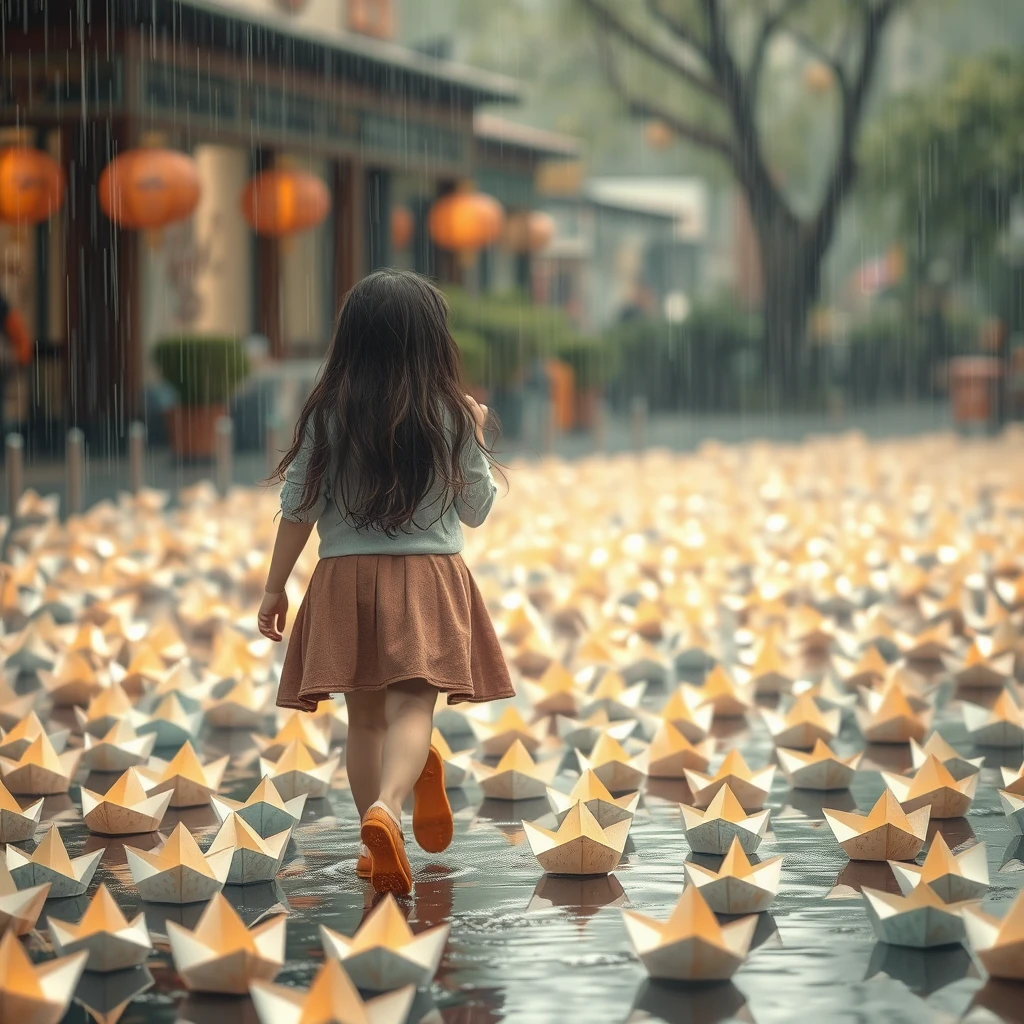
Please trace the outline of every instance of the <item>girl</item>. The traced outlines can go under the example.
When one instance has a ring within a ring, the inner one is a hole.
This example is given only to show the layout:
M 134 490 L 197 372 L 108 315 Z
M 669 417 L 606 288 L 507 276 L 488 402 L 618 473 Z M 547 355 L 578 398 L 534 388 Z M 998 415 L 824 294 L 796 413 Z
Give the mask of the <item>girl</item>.
M 496 492 L 483 432 L 487 410 L 462 392 L 459 352 L 448 327 L 444 296 L 423 278 L 408 272 L 380 269 L 355 286 L 346 299 L 321 375 L 300 415 L 293 444 L 272 476 L 283 481 L 280 521 L 258 623 L 262 634 L 280 642 L 287 614 L 286 583 L 315 523 L 320 537 L 318 562 L 296 617 L 281 676 L 277 705 L 310 711 L 333 693 L 344 692 L 349 714 L 346 762 L 351 791 L 360 816 L 362 847 L 355 871 L 380 891 L 408 893 L 413 883 L 402 828 L 402 806 L 413 793 L 413 834 L 422 849 L 437 853 L 450 843 L 454 826 L 444 787 L 443 760 L 430 744 L 433 712 L 439 690 L 452 702 L 498 700 L 515 695 L 485 604 L 459 552 L 464 545 L 461 524 L 477 527 L 486 519 Z

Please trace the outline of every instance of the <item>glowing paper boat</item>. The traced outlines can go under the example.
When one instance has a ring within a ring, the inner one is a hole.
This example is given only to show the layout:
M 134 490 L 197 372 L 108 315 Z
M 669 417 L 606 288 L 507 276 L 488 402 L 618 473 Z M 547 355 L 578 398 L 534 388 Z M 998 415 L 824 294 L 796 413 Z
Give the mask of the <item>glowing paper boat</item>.
M 904 810 L 911 811 L 924 806 L 930 806 L 932 818 L 954 818 L 964 816 L 972 803 L 977 786 L 979 776 L 975 774 L 960 780 L 955 779 L 938 758 L 929 754 L 926 762 L 912 778 L 885 772 L 881 773 L 887 787 L 896 796 Z
M 1018 769 L 1012 769 L 1004 766 L 1000 768 L 1003 784 L 1003 789 L 1008 793 L 1019 796 L 1024 796 L 1024 763 Z
M 939 733 L 933 732 L 922 746 L 912 739 L 910 745 L 912 763 L 914 770 L 921 769 L 930 755 L 936 756 L 954 778 L 959 780 L 978 773 L 985 758 L 968 759 L 961 756 Z
M 202 713 L 198 711 L 189 711 L 183 706 L 181 696 L 175 692 L 164 696 L 145 720 L 138 723 L 137 732 L 141 735 L 153 733 L 156 737 L 156 746 L 178 746 L 195 738 L 198 734 L 202 721 Z
M 582 715 L 589 716 L 598 711 L 604 711 L 612 721 L 635 718 L 648 684 L 643 681 L 628 685 L 620 674 L 614 671 L 605 671 L 598 681 L 581 711 Z
M 110 788 L 103 796 L 82 787 L 81 794 L 83 819 L 91 832 L 106 835 L 120 835 L 153 832 L 159 828 L 168 807 L 171 797 L 170 793 L 155 794 L 151 792 L 151 784 L 134 768 L 129 768 Z
M 989 975 L 994 978 L 1024 981 L 1024 892 L 1016 896 L 1005 915 L 1001 919 L 991 915 L 974 906 L 965 907 L 963 913 L 963 923 L 969 943 Z
M 577 749 L 576 754 L 581 773 L 591 769 L 611 793 L 620 793 L 637 790 L 641 787 L 647 775 L 650 756 L 648 748 L 631 758 L 627 751 L 619 743 L 605 733 L 599 738 L 588 757 Z
M 981 899 L 986 895 L 989 885 L 989 874 L 985 843 L 975 844 L 958 855 L 954 855 L 940 832 L 936 832 L 922 866 L 894 861 L 889 864 L 903 895 L 907 895 L 920 884 L 927 885 L 945 902 L 950 904 Z
M 1019 832 L 1024 833 L 1024 798 L 1004 790 L 1000 790 L 999 794 L 1002 808 L 1005 815 L 1013 824 Z
M 156 735 L 152 733 L 140 736 L 130 722 L 126 720 L 117 722 L 105 735 L 98 739 L 87 733 L 83 737 L 84 745 L 82 757 L 83 763 L 90 771 L 109 772 L 122 772 L 132 767 L 139 767 L 147 764 L 156 741 Z
M 135 710 L 132 703 L 124 689 L 119 684 L 112 684 L 91 699 L 86 709 L 76 705 L 74 709 L 75 718 L 83 732 L 95 736 L 102 736 L 122 720 L 133 722 L 144 720 Z
M 903 689 L 897 685 L 891 685 L 883 693 L 867 690 L 862 690 L 865 707 L 856 709 L 855 714 L 866 741 L 874 743 L 904 743 L 912 739 L 921 741 L 928 729 L 931 719 L 931 712 L 926 710 L 915 711 Z
M 603 828 L 583 801 L 578 801 L 565 814 L 555 832 L 527 822 L 522 823 L 534 855 L 546 873 L 556 875 L 592 875 L 607 874 L 615 868 L 620 860 L 632 821 L 628 818 Z
M 649 760 L 648 775 L 654 778 L 668 778 L 683 779 L 687 769 L 706 771 L 715 748 L 715 740 L 709 739 L 694 745 L 673 725 L 665 719 L 658 728 L 651 740 L 647 751 Z
M 308 991 L 257 980 L 251 983 L 249 991 L 261 1024 L 334 1024 L 351 1020 L 363 1024 L 405 1024 L 417 989 L 410 985 L 364 1002 L 338 961 L 328 958 L 315 976 Z
M 17 760 L 36 739 L 46 733 L 40 720 L 35 712 L 30 711 L 6 732 L 0 731 L 0 757 Z M 59 753 L 64 750 L 69 736 L 68 730 L 59 730 L 47 736 L 55 751 Z
M 514 800 L 532 799 L 544 796 L 558 769 L 558 759 L 535 763 L 529 752 L 521 742 L 516 741 L 494 768 L 478 762 L 473 762 L 473 769 L 484 795 L 491 799 Z
M 700 742 L 706 738 L 711 728 L 715 710 L 711 704 L 700 705 L 694 702 L 700 701 L 702 691 L 686 686 L 680 686 L 673 691 L 661 711 L 660 717 L 671 724 L 692 743 Z
M 696 982 L 724 980 L 730 978 L 746 958 L 758 919 L 753 915 L 722 926 L 701 895 L 698 886 L 687 886 L 668 920 L 663 923 L 632 911 L 623 910 L 623 919 L 632 945 L 651 978 L 662 980 Z
M 531 753 L 537 750 L 542 743 L 544 732 L 544 723 L 529 725 L 515 707 L 506 707 L 497 720 L 490 722 L 467 716 L 483 755 L 489 757 L 502 757 L 517 740 Z
M 923 949 L 962 942 L 964 929 L 961 913 L 970 903 L 947 904 L 928 886 L 920 885 L 907 896 L 896 895 L 865 887 L 861 890 L 868 916 L 879 939 L 891 945 Z
M 757 695 L 787 694 L 791 692 L 795 679 L 789 668 L 788 660 L 782 652 L 776 637 L 775 630 L 769 630 L 756 647 L 756 654 L 750 666 L 746 685 Z
M 379 902 L 365 919 L 351 938 L 320 925 L 320 937 L 326 956 L 339 962 L 354 985 L 360 990 L 374 992 L 388 992 L 410 985 L 417 987 L 429 985 L 437 971 L 448 937 L 450 925 L 444 924 L 433 927 L 414 935 L 393 896 L 389 894 Z
M 191 742 L 186 741 L 170 762 L 157 762 L 145 770 L 145 775 L 151 780 L 154 793 L 170 792 L 170 807 L 175 808 L 201 806 L 208 803 L 219 787 L 229 761 L 228 755 L 205 765 L 201 763 Z
M 234 683 L 227 692 L 219 697 L 209 697 L 204 703 L 204 710 L 207 722 L 214 728 L 258 730 L 272 707 L 274 694 L 271 687 L 258 685 L 248 678 L 242 678 Z
M 229 847 L 205 857 L 194 838 L 180 822 L 172 832 L 166 843 L 156 852 L 145 851 L 126 846 L 125 851 L 132 877 L 142 899 L 149 902 L 183 904 L 206 901 L 222 890 L 231 866 L 233 852 Z
M 217 893 L 212 896 L 193 932 L 169 920 L 166 926 L 175 968 L 187 990 L 232 995 L 245 995 L 251 983 L 258 980 L 272 981 L 284 964 L 287 916 L 280 914 L 250 930 L 222 894 Z
M 0 934 L 10 931 L 19 936 L 28 934 L 35 926 L 36 922 L 49 893 L 49 883 L 20 889 L 4 863 L 0 861 Z
M 743 717 L 752 705 L 745 692 L 729 675 L 721 665 L 716 665 L 707 675 L 702 686 L 694 691 L 694 698 L 699 700 L 698 707 L 712 707 L 713 719 Z
M 574 716 L 577 712 L 579 701 L 578 687 L 575 678 L 560 662 L 554 660 L 536 680 L 523 680 L 522 686 L 534 711 L 538 715 L 560 714 Z
M 108 684 L 104 671 L 98 668 L 82 653 L 64 653 L 50 671 L 39 670 L 38 675 L 46 692 L 54 706 L 63 707 L 78 705 L 84 706 Z
M 39 824 L 43 802 L 42 798 L 23 810 L 7 789 L 0 782 L 0 843 L 15 843 L 30 840 Z
M 283 798 L 288 801 L 303 794 L 312 799 L 326 797 L 340 760 L 338 756 L 318 764 L 305 746 L 294 740 L 284 751 L 275 763 L 260 757 L 260 770 L 261 776 L 270 778 Z
M 549 787 L 547 791 L 548 801 L 558 821 L 578 802 L 582 801 L 601 826 L 605 828 L 620 821 L 632 819 L 639 801 L 639 791 L 616 798 L 612 795 L 594 772 L 589 770 L 582 773 L 568 795 Z
M 446 789 L 459 789 L 472 778 L 472 751 L 468 750 L 454 754 L 450 747 L 438 729 L 434 727 L 431 738 L 431 744 L 439 753 L 442 759 L 444 767 L 444 779 Z
M 840 679 L 845 687 L 851 692 L 862 687 L 873 689 L 884 680 L 889 670 L 889 664 L 875 645 L 871 644 L 864 651 L 856 662 L 846 661 L 837 657 L 834 662 Z
M 28 745 L 16 761 L 0 757 L 0 778 L 10 792 L 17 795 L 49 795 L 66 793 L 77 770 L 82 754 L 81 750 L 73 750 L 58 754 L 47 736 L 42 733 Z
M 84 952 L 34 965 L 13 931 L 7 931 L 0 940 L 0 1018 L 21 1024 L 58 1024 L 63 1018 L 82 973 L 88 954 Z
M 629 719 L 611 720 L 604 710 L 599 709 L 584 719 L 572 719 L 562 715 L 556 715 L 556 729 L 559 737 L 567 747 L 590 752 L 600 736 L 606 733 L 621 742 L 631 735 L 637 726 L 637 718 Z
M 781 878 L 782 856 L 773 857 L 753 865 L 744 852 L 738 838 L 734 838 L 717 872 L 692 862 L 683 863 L 688 883 L 697 887 L 714 913 L 730 915 L 756 914 L 767 910 L 777 894 Z
M 231 849 L 233 854 L 226 884 L 243 885 L 273 881 L 280 868 L 291 833 L 291 827 L 264 840 L 239 814 L 231 813 L 224 821 L 206 854 L 209 859 L 223 849 Z
M 253 733 L 252 739 L 261 756 L 269 760 L 277 759 L 293 741 L 303 744 L 318 763 L 326 760 L 329 754 L 331 741 L 327 719 L 317 719 L 305 712 L 293 711 L 279 726 L 277 734 L 270 739 Z
M 765 809 L 752 814 L 746 813 L 728 785 L 723 785 L 705 810 L 681 804 L 684 829 L 691 850 L 695 853 L 725 855 L 735 837 L 746 854 L 750 854 L 756 851 L 766 833 L 771 811 Z
M 959 686 L 975 689 L 1000 689 L 1012 678 L 1015 653 L 1010 650 L 995 657 L 986 657 L 981 651 L 978 642 L 972 642 L 965 655 L 963 665 L 954 674 L 954 678 Z
M 819 739 L 810 753 L 778 747 L 775 752 L 780 765 L 794 789 L 803 789 L 821 791 L 847 789 L 852 782 L 863 754 L 857 753 L 847 758 L 841 758 Z
M 290 828 L 301 819 L 307 796 L 301 793 L 287 802 L 282 798 L 273 781 L 265 776 L 257 785 L 245 802 L 241 803 L 221 797 L 211 797 L 211 805 L 219 820 L 223 823 L 231 813 L 235 813 L 250 826 L 262 839 L 277 834 Z
M 902 657 L 909 661 L 936 661 L 951 653 L 952 627 L 948 621 L 944 621 L 913 636 L 903 633 L 897 633 L 896 641 Z
M 963 703 L 963 716 L 970 738 L 976 745 L 998 747 L 1019 747 L 1024 745 L 1024 710 L 1014 700 L 1009 690 L 1004 690 L 999 695 L 991 709 L 967 703 Z
M 895 796 L 890 790 L 886 790 L 867 814 L 824 809 L 823 814 L 838 841 L 851 860 L 885 860 L 912 861 L 923 847 L 931 812 L 930 806 L 926 805 L 909 813 L 904 812 Z
M 755 772 L 750 769 L 738 749 L 730 750 L 717 770 L 713 775 L 687 770 L 685 776 L 693 795 L 694 806 L 706 809 L 722 787 L 727 785 L 746 812 L 760 810 L 764 805 L 774 779 L 775 765 L 769 765 Z
M 151 950 L 151 941 L 144 914 L 140 912 L 130 924 L 126 919 L 105 885 L 101 883 L 78 925 L 48 917 L 48 925 L 55 950 L 60 955 L 85 951 L 88 956 L 86 963 L 88 970 L 104 973 L 123 970 L 145 963 Z
M 103 849 L 73 859 L 69 857 L 56 825 L 51 825 L 43 839 L 30 856 L 11 844 L 6 847 L 6 865 L 20 890 L 49 883 L 50 889 L 47 898 L 63 898 L 84 894 L 103 855 Z
M 783 716 L 764 709 L 762 715 L 774 743 L 778 746 L 802 750 L 811 750 L 818 741 L 830 742 L 838 734 L 841 724 L 841 710 L 821 711 L 811 694 L 805 693 L 798 696 Z

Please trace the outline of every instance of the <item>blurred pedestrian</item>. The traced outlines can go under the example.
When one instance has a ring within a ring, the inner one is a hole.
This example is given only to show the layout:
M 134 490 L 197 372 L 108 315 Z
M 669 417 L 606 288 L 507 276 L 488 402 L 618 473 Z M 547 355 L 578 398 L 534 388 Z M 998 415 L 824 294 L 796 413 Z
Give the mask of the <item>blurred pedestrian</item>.
M 448 846 L 454 833 L 441 756 L 430 742 L 436 697 L 445 692 L 449 703 L 490 701 L 515 695 L 485 603 L 462 557 L 462 525 L 480 526 L 497 493 L 483 430 L 488 411 L 463 392 L 458 349 L 448 329 L 445 299 L 430 283 L 409 271 L 377 270 L 355 286 L 347 297 L 320 375 L 299 417 L 293 444 L 273 476 L 283 480 L 280 522 L 258 622 L 262 634 L 280 642 L 288 609 L 286 583 L 315 523 L 320 537 L 318 562 L 296 617 L 284 662 L 277 705 L 310 711 L 334 693 L 344 693 L 349 713 L 346 761 L 350 786 L 360 817 L 362 846 L 355 869 L 379 891 L 410 892 L 412 879 L 402 826 L 402 803 L 413 794 L 413 835 L 424 850 L 437 853 Z

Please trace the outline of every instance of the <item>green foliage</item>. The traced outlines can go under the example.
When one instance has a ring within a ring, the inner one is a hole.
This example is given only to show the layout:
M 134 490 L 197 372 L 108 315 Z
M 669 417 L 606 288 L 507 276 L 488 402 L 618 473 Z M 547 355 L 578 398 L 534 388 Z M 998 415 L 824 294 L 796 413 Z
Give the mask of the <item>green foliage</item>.
M 225 404 L 240 384 L 248 375 L 251 368 L 241 340 L 232 337 L 178 336 L 162 340 L 155 346 L 154 359 L 165 381 L 175 390 L 182 405 L 192 407 Z
M 468 386 L 479 387 L 486 383 L 487 361 L 487 344 L 483 336 L 473 330 L 453 330 L 452 335 L 460 351 L 464 381 Z

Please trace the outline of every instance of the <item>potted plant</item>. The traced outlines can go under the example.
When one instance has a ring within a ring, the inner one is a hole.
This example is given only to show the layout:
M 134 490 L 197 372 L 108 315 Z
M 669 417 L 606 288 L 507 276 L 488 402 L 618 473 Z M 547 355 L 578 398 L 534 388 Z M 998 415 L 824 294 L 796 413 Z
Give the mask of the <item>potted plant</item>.
M 155 346 L 154 359 L 164 379 L 176 392 L 178 404 L 166 410 L 167 429 L 171 448 L 175 455 L 191 459 L 211 458 L 215 451 L 215 426 L 218 418 L 226 414 L 228 401 L 235 390 L 249 373 L 249 362 L 241 340 L 233 337 L 178 336 L 162 340 Z

